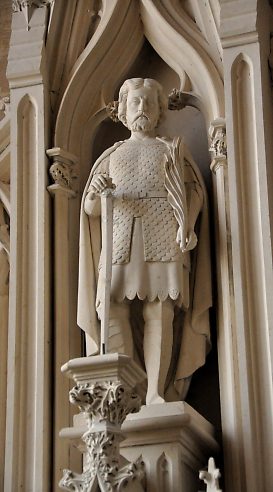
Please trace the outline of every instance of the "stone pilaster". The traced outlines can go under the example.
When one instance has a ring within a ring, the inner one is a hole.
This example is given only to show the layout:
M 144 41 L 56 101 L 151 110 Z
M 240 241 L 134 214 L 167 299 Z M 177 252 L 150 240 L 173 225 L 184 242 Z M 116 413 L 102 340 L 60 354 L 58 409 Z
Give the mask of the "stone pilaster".
M 273 483 L 273 470 L 270 463 L 273 452 L 272 400 L 273 396 L 272 376 L 273 360 L 273 309 L 271 293 L 273 289 L 272 243 L 272 213 L 273 209 L 272 182 L 272 93 L 268 59 L 270 55 L 270 37 L 272 29 L 272 9 L 267 1 L 248 0 L 230 1 L 221 1 L 219 33 L 223 50 L 223 67 L 224 71 L 226 135 L 228 150 L 228 170 L 223 191 L 229 204 L 229 209 L 225 219 L 229 221 L 228 252 L 232 274 L 226 281 L 225 297 L 230 290 L 230 312 L 226 311 L 225 319 L 230 318 L 229 327 L 219 334 L 219 353 L 221 401 L 226 487 L 237 492 L 258 490 L 271 491 Z M 226 171 L 216 170 L 216 178 Z M 219 228 L 220 239 L 225 230 Z M 225 354 L 223 348 L 223 340 L 226 347 Z M 266 388 L 266 403 L 264 389 Z
M 48 145 L 49 125 L 49 110 L 46 78 L 45 41 L 48 23 L 48 9 L 33 7 L 29 21 L 30 30 L 26 30 L 26 23 L 23 13 L 19 11 L 13 13 L 7 73 L 10 89 L 10 147 L 11 151 L 10 182 L 11 192 L 10 215 L 10 271 L 7 382 L 7 412 L 5 448 L 6 452 L 4 490 L 39 490 L 44 492 L 51 490 L 51 444 L 52 422 L 50 407 L 51 403 L 51 321 L 50 243 L 49 239 L 50 225 L 50 207 L 47 189 L 48 182 L 46 150 Z M 5 109 L 9 103 L 5 102 Z
M 69 466 L 70 460 L 70 455 L 68 443 L 58 438 L 59 430 L 63 427 L 70 425 L 71 415 L 71 410 L 69 405 L 64 405 L 69 389 L 69 381 L 60 376 L 60 368 L 65 362 L 71 358 L 71 351 L 70 294 L 70 287 L 69 272 L 71 260 L 71 254 L 68 241 L 69 233 L 69 220 L 70 200 L 76 197 L 76 193 L 75 188 L 77 175 L 76 170 L 77 162 L 77 158 L 73 155 L 59 148 L 47 149 L 47 154 L 51 161 L 49 172 L 53 183 L 48 186 L 48 190 L 53 198 L 54 222 L 54 324 L 53 336 L 55 350 L 54 369 L 54 420 L 55 424 L 54 429 L 54 460 L 55 464 L 54 469 L 53 480 L 56 491 L 58 488 L 58 483 L 60 479 L 62 469 Z

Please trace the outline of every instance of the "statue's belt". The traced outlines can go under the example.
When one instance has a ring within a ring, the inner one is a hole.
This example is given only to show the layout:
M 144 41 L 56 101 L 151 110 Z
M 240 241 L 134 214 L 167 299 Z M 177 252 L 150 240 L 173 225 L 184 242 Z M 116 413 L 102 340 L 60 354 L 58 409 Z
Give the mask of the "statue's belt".
M 167 191 L 161 191 L 141 192 L 120 193 L 117 191 L 113 194 L 114 198 L 125 200 L 147 199 L 156 198 L 167 198 Z

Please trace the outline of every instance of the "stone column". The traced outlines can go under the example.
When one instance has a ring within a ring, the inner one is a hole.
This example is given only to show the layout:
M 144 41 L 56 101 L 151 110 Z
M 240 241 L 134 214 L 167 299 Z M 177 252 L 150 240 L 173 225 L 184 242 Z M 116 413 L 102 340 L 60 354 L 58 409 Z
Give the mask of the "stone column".
M 222 360 L 222 374 L 226 373 L 224 381 L 220 382 L 223 425 L 223 439 L 225 451 L 225 466 L 226 488 L 236 491 L 271 491 L 273 486 L 273 394 L 272 379 L 273 345 L 272 341 L 273 321 L 272 215 L 272 98 L 268 60 L 270 52 L 270 32 L 272 28 L 272 10 L 268 1 L 244 0 L 237 1 L 221 1 L 220 30 L 223 53 L 228 161 L 228 186 L 225 190 L 230 206 L 230 231 L 229 252 L 231 256 L 232 274 L 229 288 L 232 310 L 231 328 L 225 335 L 232 352 L 231 356 Z M 231 384 L 222 384 L 229 379 Z
M 49 1 L 22 2 L 18 0 L 12 4 L 14 8 L 7 73 L 10 87 L 11 153 L 11 214 L 10 237 L 10 272 L 7 395 L 6 454 L 4 491 L 26 490 L 33 491 L 51 491 L 51 441 L 52 423 L 50 407 L 51 403 L 51 360 L 50 297 L 50 212 L 49 203 L 46 149 L 49 131 L 48 114 L 49 107 L 46 80 L 46 64 L 44 56 L 44 40 L 47 32 Z
M 60 376 L 60 367 L 73 356 L 73 352 L 76 348 L 72 349 L 73 336 L 70 328 L 70 276 L 71 252 L 69 246 L 69 201 L 77 195 L 74 187 L 76 171 L 77 158 L 60 148 L 47 149 L 47 154 L 53 161 L 50 167 L 49 172 L 54 183 L 47 188 L 54 199 L 54 318 L 53 338 L 54 342 L 54 407 L 53 411 L 54 419 L 53 441 L 54 457 L 53 481 L 54 485 L 54 490 L 58 491 L 58 484 L 61 477 L 63 468 L 70 466 L 73 461 L 68 444 L 65 440 L 60 440 L 58 436 L 61 428 L 70 425 L 72 416 L 70 405 L 64 405 L 69 391 L 69 381 Z

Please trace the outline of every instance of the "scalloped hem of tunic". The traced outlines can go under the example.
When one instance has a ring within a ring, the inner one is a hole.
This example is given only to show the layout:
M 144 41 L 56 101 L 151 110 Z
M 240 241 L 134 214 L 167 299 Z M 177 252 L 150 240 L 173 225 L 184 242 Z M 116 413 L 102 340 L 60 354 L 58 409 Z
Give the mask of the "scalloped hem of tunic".
M 137 291 L 127 291 L 120 296 L 120 294 L 118 297 L 112 292 L 111 299 L 119 303 L 127 299 L 131 301 L 137 298 L 142 301 L 154 302 L 155 300 L 159 300 L 160 302 L 164 302 L 169 298 L 175 301 L 178 306 L 181 306 L 183 301 L 182 297 L 179 291 L 173 291 L 167 292 L 159 292 L 152 294 L 145 293 Z
M 134 224 L 131 245 L 131 254 L 129 263 L 119 264 L 112 265 L 111 296 L 112 300 L 119 303 L 126 299 L 131 300 L 136 298 L 150 302 L 157 300 L 164 301 L 169 297 L 176 302 L 178 306 L 183 306 L 187 309 L 189 302 L 189 271 L 183 264 L 183 258 L 181 253 L 181 261 L 153 262 L 146 262 L 144 258 L 144 248 L 142 232 L 142 224 L 140 218 L 136 218 Z M 100 274 L 99 277 L 97 293 L 96 306 L 99 306 L 102 295 L 103 284 Z

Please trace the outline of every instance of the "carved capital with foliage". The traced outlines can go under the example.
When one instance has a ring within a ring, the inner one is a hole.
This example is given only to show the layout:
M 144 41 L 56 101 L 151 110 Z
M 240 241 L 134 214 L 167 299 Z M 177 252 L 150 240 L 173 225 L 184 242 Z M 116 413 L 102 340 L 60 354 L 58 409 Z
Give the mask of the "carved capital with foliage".
M 222 117 L 212 122 L 209 132 L 210 137 L 211 141 L 209 150 L 210 150 L 212 157 L 211 169 L 214 173 L 222 166 L 226 166 L 227 162 L 227 149 L 226 132 L 226 128 L 225 121 Z
M 82 474 L 77 474 L 69 470 L 65 470 L 59 486 L 65 490 L 88 491 L 97 490 L 98 485 L 101 491 L 108 492 L 122 490 L 131 481 L 136 480 L 141 481 L 144 476 L 144 465 L 140 457 L 135 463 L 129 463 L 119 469 L 120 462 L 119 445 L 122 438 L 120 427 L 128 414 L 139 411 L 141 404 L 141 398 L 118 381 L 104 381 L 93 383 L 78 384 L 69 393 L 70 402 L 78 406 L 87 419 L 88 429 L 82 436 L 82 440 L 85 444 L 86 453 L 84 470 Z
M 73 190 L 74 186 L 75 179 L 77 178 L 77 174 L 75 169 L 77 161 L 75 156 L 59 148 L 53 148 L 46 151 L 47 155 L 53 160 L 53 164 L 49 167 L 49 173 L 55 186 L 68 190 Z
M 124 421 L 126 417 L 129 413 L 134 413 L 139 411 L 141 405 L 141 401 L 140 397 L 127 388 L 122 383 L 106 381 L 93 384 L 88 383 L 75 386 L 69 393 L 69 398 L 71 403 L 77 405 L 86 415 L 91 424 L 98 422 L 106 421 L 116 426 L 120 426 Z

